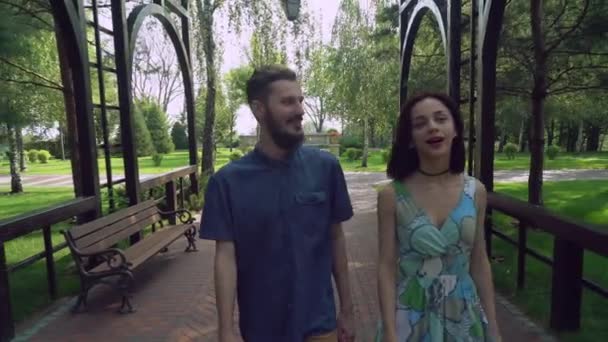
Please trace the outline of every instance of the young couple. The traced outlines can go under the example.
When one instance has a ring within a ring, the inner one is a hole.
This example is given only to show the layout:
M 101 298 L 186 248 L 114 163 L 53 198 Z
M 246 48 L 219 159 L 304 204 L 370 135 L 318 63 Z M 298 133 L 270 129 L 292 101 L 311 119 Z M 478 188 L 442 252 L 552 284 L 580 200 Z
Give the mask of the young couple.
M 355 340 L 355 318 L 349 282 L 345 238 L 341 223 L 352 217 L 353 213 L 342 169 L 334 155 L 315 149 L 301 146 L 304 138 L 302 122 L 304 116 L 302 91 L 293 71 L 278 65 L 256 69 L 247 84 L 248 103 L 260 127 L 260 140 L 252 152 L 219 170 L 208 182 L 200 232 L 201 239 L 216 240 L 215 282 L 220 342 L 236 341 L 257 342 L 349 342 Z M 377 340 L 389 342 L 404 341 L 499 341 L 490 268 L 486 254 L 483 231 L 486 191 L 478 181 L 464 174 L 463 124 L 451 99 L 441 94 L 426 94 L 411 99 L 402 110 L 388 168 L 392 183 L 380 191 L 378 198 L 378 227 L 379 237 L 378 289 L 381 314 Z M 233 316 L 238 301 L 240 336 L 235 331 Z M 339 299 L 339 312 L 336 316 L 332 277 L 335 281 Z

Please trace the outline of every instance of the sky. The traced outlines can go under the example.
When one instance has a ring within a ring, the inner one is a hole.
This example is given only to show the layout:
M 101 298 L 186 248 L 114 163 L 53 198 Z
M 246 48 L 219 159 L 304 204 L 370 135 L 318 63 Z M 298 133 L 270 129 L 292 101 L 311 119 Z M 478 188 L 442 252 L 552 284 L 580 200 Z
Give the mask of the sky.
M 216 12 L 216 26 L 220 27 L 216 33 L 222 42 L 224 52 L 221 60 L 220 73 L 223 74 L 233 68 L 243 65 L 247 63 L 246 56 L 250 39 L 251 31 L 244 30 L 240 37 L 226 29 L 229 25 L 227 15 L 220 12 Z M 321 32 L 324 42 L 329 42 L 334 21 L 338 11 L 340 0 L 307 0 L 308 8 L 311 12 L 313 16 L 317 17 L 321 27 Z M 244 105 L 237 112 L 237 116 L 236 131 L 240 134 L 250 134 L 255 130 L 256 124 L 255 120 L 248 107 Z M 180 114 L 183 108 L 183 95 L 170 102 L 168 108 L 168 114 L 171 121 L 176 120 Z M 100 9 L 100 23 L 106 27 L 112 27 L 109 10 L 105 13 Z M 329 121 L 325 125 L 325 129 L 332 128 L 340 128 L 339 122 Z M 363 8 L 369 8 L 374 0 L 358 0 Z M 304 124 L 306 125 L 309 119 L 305 117 Z M 136 2 L 127 4 L 134 7 Z M 139 38 L 142 39 L 150 38 L 151 36 Z M 140 33 L 145 35 L 145 31 Z M 145 3 L 150 1 L 144 0 Z

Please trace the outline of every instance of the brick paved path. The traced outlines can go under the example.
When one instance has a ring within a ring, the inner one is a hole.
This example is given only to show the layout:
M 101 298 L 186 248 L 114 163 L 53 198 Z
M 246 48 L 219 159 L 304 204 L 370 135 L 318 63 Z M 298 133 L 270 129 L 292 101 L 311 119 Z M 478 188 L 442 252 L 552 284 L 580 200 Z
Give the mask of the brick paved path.
M 216 318 L 212 268 L 214 244 L 206 241 L 198 241 L 199 253 L 183 253 L 186 244 L 182 241 L 173 245 L 167 253 L 156 257 L 136 273 L 137 283 L 133 300 L 138 311 L 134 314 L 120 315 L 114 312 L 120 304 L 118 296 L 104 288 L 99 288 L 91 293 L 88 313 L 73 315 L 67 312 L 69 302 L 36 323 L 22 330 L 16 341 L 197 341 L 207 342 L 216 341 Z M 375 205 L 375 192 L 370 189 L 370 178 L 346 176 L 357 215 L 345 225 L 352 289 L 356 306 L 357 340 L 366 342 L 372 340 L 378 315 L 378 308 L 376 296 L 375 263 L 377 252 Z M 498 312 L 504 342 L 544 341 L 542 332 L 529 324 L 521 314 L 511 312 L 512 308 L 499 298 Z

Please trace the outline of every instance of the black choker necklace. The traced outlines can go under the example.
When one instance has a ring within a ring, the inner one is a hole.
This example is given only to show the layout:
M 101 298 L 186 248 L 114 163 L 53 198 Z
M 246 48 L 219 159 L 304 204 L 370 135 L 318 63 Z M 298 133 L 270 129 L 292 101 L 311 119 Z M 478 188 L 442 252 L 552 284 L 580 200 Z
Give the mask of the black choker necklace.
M 451 170 L 449 168 L 441 172 L 437 173 L 428 173 L 419 168 L 418 171 L 420 173 L 426 176 L 430 176 L 430 177 L 442 175 L 447 173 Z

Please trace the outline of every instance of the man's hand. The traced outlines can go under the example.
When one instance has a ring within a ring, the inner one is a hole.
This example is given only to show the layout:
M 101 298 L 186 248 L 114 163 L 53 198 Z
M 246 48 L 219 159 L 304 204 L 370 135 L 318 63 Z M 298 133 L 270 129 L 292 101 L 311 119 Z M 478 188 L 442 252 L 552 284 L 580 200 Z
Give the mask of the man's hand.
M 355 334 L 354 315 L 351 309 L 348 311 L 341 311 L 338 317 L 337 326 L 338 342 L 354 342 L 355 338 Z

